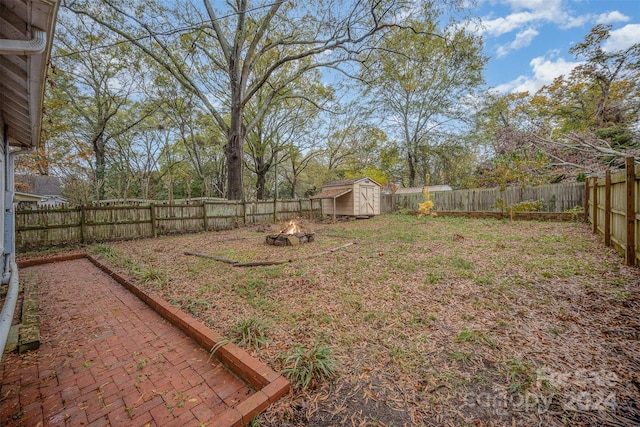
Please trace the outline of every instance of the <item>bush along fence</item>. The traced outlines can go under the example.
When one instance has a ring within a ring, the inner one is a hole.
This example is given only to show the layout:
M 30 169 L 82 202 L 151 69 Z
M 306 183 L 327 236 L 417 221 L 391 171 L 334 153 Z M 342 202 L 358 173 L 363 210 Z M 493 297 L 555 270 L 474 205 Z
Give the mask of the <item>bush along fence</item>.
M 585 183 L 585 217 L 592 225 L 593 232 L 603 236 L 605 245 L 613 247 L 625 256 L 625 265 L 640 265 L 639 255 L 636 250 L 639 246 L 639 241 L 640 199 L 640 167 L 636 166 L 633 157 L 626 158 L 626 167 L 624 171 L 612 172 L 608 169 L 604 177 L 589 177 Z
M 438 212 L 504 212 L 505 208 L 528 202 L 540 202 L 539 212 L 550 212 L 561 213 L 572 209 L 577 206 L 582 207 L 585 199 L 584 184 L 578 182 L 543 185 L 532 187 L 510 187 L 503 189 L 497 188 L 460 190 L 436 192 L 430 193 L 430 198 L 434 204 L 433 211 Z M 424 196 L 421 192 L 416 194 L 399 194 L 393 195 L 393 204 L 396 209 L 418 210 L 418 204 L 424 201 Z
M 261 201 L 248 202 L 234 201 L 209 201 L 203 200 L 197 203 L 135 205 L 131 206 L 84 206 L 73 208 L 60 208 L 16 211 L 16 248 L 23 249 L 69 244 L 76 244 L 148 237 L 155 237 L 166 234 L 230 229 L 238 226 L 285 220 L 300 217 L 312 219 L 318 217 L 321 211 L 321 202 L 308 199 L 293 200 Z

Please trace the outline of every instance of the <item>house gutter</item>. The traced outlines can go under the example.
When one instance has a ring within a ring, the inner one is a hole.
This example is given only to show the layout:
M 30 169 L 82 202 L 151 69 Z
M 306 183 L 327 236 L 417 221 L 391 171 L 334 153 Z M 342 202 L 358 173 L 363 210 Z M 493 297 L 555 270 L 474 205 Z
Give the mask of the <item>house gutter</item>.
M 47 46 L 47 37 L 46 32 L 38 29 L 33 29 L 33 38 L 30 40 L 20 40 L 0 39 L 0 55 L 35 55 L 43 53 Z

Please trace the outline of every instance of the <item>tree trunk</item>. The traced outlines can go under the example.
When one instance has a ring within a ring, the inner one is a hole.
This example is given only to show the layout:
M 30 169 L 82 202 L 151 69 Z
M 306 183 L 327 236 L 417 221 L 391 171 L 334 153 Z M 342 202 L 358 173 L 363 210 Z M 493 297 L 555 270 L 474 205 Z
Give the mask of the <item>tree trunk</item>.
M 259 168 L 256 172 L 256 196 L 258 200 L 264 200 L 265 193 L 266 177 L 266 170 L 261 168 Z
M 408 158 L 409 178 L 409 187 L 413 187 L 415 184 L 416 171 L 415 168 L 415 161 L 411 153 L 408 153 Z
M 295 192 L 296 191 L 297 181 L 297 175 L 294 173 L 293 177 L 290 183 L 291 187 L 291 198 L 293 199 L 297 199 Z
M 105 144 L 103 138 L 99 137 L 93 142 L 94 148 L 95 161 L 96 195 L 97 199 L 100 200 L 104 198 L 104 187 L 106 162 L 104 148 L 105 150 Z
M 227 168 L 227 200 L 244 200 L 243 187 L 243 161 L 245 134 L 245 127 L 243 122 L 244 116 L 244 108 L 241 103 L 242 95 L 242 89 L 235 69 L 232 65 L 231 82 L 231 122 L 227 137 L 227 144 L 225 149 Z

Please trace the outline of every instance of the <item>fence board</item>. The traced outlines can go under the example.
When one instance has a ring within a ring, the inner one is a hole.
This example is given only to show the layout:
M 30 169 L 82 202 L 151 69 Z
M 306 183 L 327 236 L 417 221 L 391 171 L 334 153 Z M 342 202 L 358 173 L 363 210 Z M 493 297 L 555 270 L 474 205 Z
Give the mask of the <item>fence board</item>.
M 106 205 L 92 205 L 69 209 L 55 209 L 21 210 L 16 212 L 16 248 L 21 249 L 59 245 L 151 237 L 163 234 L 204 231 L 230 229 L 239 225 L 273 221 L 274 201 L 243 202 L 204 199 L 177 204 L 163 203 L 159 204 L 136 201 L 125 206 L 116 206 L 112 200 Z M 301 200 L 278 200 L 275 204 L 278 219 L 286 220 L 300 216 L 307 217 L 319 214 L 320 205 L 312 207 L 316 212 L 310 212 L 312 205 L 309 199 Z
M 627 161 L 626 170 L 610 173 L 610 179 L 604 178 L 594 178 L 589 186 L 588 219 L 592 224 L 594 233 L 601 234 L 607 243 L 607 228 L 610 232 L 610 244 L 624 256 L 626 265 L 640 265 L 640 256 L 637 250 L 640 239 L 640 233 L 638 233 L 640 204 L 637 199 L 640 193 L 640 168 L 634 165 L 634 159 L 630 158 Z M 610 215 L 606 215 L 606 204 L 607 194 L 610 194 Z M 597 197 L 596 206 L 594 206 L 593 197 Z
M 509 187 L 503 190 L 497 188 L 460 190 L 437 192 L 430 193 L 430 198 L 434 203 L 434 211 L 491 212 L 500 212 L 500 208 L 495 206 L 497 199 L 505 200 L 509 207 L 521 202 L 543 200 L 544 202 L 541 212 L 563 212 L 576 206 L 584 206 L 584 191 L 585 185 L 581 183 L 563 183 L 524 188 L 518 187 Z M 422 193 L 402 194 L 393 196 L 393 203 L 399 208 L 418 210 L 418 204 L 424 202 L 424 197 Z

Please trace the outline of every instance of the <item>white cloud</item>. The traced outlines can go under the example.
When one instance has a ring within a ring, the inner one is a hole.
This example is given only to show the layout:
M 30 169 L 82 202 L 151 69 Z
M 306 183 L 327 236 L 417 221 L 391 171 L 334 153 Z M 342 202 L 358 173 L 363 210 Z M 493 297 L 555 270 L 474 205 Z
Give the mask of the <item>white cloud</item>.
M 562 10 L 562 0 L 501 0 L 500 3 L 508 5 L 513 12 L 506 16 L 497 18 L 483 17 L 482 22 L 485 28 L 484 33 L 493 36 L 499 36 L 513 31 L 528 25 L 536 23 L 551 22 L 563 24 L 571 20 L 570 16 Z
M 628 22 L 631 18 L 623 14 L 618 11 L 612 11 L 610 12 L 601 14 L 596 17 L 595 22 L 598 24 L 609 24 L 617 22 Z
M 558 10 L 561 6 L 562 0 L 502 0 L 501 3 L 509 6 L 513 10 L 518 10 L 529 9 L 535 11 L 539 11 L 551 9 Z
M 517 34 L 515 39 L 509 44 L 498 47 L 497 52 L 497 57 L 502 57 L 506 55 L 512 51 L 517 50 L 530 45 L 533 40 L 539 33 L 538 31 L 532 28 L 529 28 Z
M 490 20 L 483 20 L 483 24 L 485 28 L 484 32 L 493 36 L 497 36 L 511 32 L 537 19 L 531 12 L 522 12 L 520 13 L 511 14 L 506 17 L 502 17 Z
M 561 75 L 568 75 L 572 69 L 581 64 L 581 62 L 571 62 L 567 61 L 563 58 L 552 59 L 548 59 L 544 57 L 535 57 L 530 62 L 532 73 L 531 77 L 522 75 L 515 79 L 505 84 L 498 85 L 494 90 L 500 93 L 527 92 L 533 94 L 544 85 L 552 83 L 555 78 Z
M 610 33 L 610 37 L 602 46 L 604 51 L 608 52 L 627 49 L 634 44 L 640 43 L 640 24 L 629 24 L 616 30 L 612 30 Z
M 587 14 L 585 15 L 573 16 L 565 15 L 564 22 L 559 22 L 559 27 L 563 29 L 568 29 L 573 28 L 580 27 L 594 19 L 594 16 L 591 14 Z
M 593 21 L 597 18 L 613 20 L 627 18 L 618 12 L 612 12 L 597 16 L 590 14 L 575 15 L 571 10 L 563 6 L 563 0 L 498 0 L 499 4 L 507 5 L 513 12 L 503 17 L 498 17 L 486 16 L 481 18 L 484 28 L 482 33 L 496 37 L 514 31 L 518 30 L 526 26 L 541 25 L 549 23 L 556 24 L 559 28 L 568 29 L 582 26 L 588 22 Z

